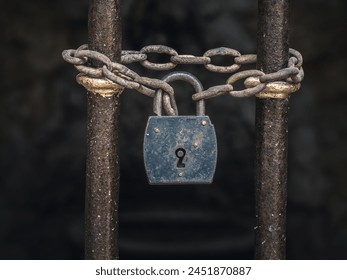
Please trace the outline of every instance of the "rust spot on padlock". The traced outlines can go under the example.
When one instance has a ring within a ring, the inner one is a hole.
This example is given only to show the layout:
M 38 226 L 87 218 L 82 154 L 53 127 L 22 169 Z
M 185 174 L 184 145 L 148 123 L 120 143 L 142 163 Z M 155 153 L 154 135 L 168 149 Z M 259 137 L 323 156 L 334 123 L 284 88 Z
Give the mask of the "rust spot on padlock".
M 145 133 L 143 149 L 145 166 L 149 183 L 154 185 L 197 184 L 208 184 L 212 183 L 217 161 L 217 141 L 214 127 L 208 116 L 204 116 L 205 108 L 205 104 L 203 99 L 197 102 L 197 116 L 181 116 L 177 115 L 175 103 L 171 104 L 172 108 L 165 108 L 166 113 L 172 112 L 174 116 L 162 116 L 162 108 L 163 99 L 167 94 L 163 95 L 161 90 L 158 90 L 154 102 L 154 113 L 158 115 L 149 117 Z M 184 72 L 175 72 L 165 76 L 164 81 L 171 82 L 178 80 L 182 80 L 192 84 L 196 92 L 203 92 L 202 86 L 198 79 L 192 75 Z
M 208 184 L 212 183 L 217 161 L 217 141 L 214 126 L 212 125 L 208 116 L 151 116 L 148 121 L 145 133 L 143 150 L 145 166 L 149 183 L 153 185 L 200 184 Z M 206 122 L 206 126 L 201 125 L 202 120 Z M 160 130 L 160 133 L 155 132 Z

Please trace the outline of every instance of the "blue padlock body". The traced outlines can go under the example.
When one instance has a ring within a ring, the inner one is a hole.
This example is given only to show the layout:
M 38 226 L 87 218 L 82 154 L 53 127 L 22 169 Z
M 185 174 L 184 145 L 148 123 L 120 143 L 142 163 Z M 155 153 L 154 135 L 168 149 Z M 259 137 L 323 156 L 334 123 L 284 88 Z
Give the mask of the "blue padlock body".
M 214 127 L 208 116 L 151 116 L 148 120 L 144 140 L 143 150 L 145 167 L 149 183 L 153 185 L 197 184 L 210 184 L 212 183 L 217 161 L 217 141 Z M 178 149 L 184 150 L 184 156 L 181 160 L 181 164 L 179 164 L 180 159 L 176 154 Z

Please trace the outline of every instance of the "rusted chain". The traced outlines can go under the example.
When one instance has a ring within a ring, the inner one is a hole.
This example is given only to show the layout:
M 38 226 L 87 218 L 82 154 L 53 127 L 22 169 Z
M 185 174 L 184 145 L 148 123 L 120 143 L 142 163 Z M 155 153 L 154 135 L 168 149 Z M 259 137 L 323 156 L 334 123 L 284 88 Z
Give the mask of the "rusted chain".
M 282 99 L 287 98 L 289 97 L 291 93 L 298 91 L 300 88 L 300 83 L 291 83 L 280 81 L 271 82 L 266 84 L 266 85 L 261 83 L 260 80 L 261 77 L 257 77 L 251 76 L 250 77 L 246 79 L 244 84 L 248 88 L 254 88 L 258 86 L 263 85 L 265 86 L 261 92 L 256 94 L 255 93 L 256 97 L 261 98 L 274 98 L 278 99 L 278 98 Z
M 247 70 L 235 74 L 230 77 L 227 81 L 228 84 L 231 85 L 240 80 L 252 77 L 264 76 L 265 75 L 262 71 L 256 70 Z M 263 83 L 258 83 L 260 84 L 253 86 L 255 87 L 250 87 L 246 89 L 237 91 L 232 91 L 229 93 L 232 97 L 236 97 L 239 98 L 251 96 L 256 94 L 260 92 L 264 89 L 266 85 Z
M 221 48 L 211 49 L 204 53 L 204 57 L 208 57 L 210 58 L 216 56 L 223 56 L 240 57 L 241 55 L 238 51 L 230 48 L 226 48 L 222 47 Z M 209 70 L 214 72 L 225 73 L 231 73 L 236 71 L 242 66 L 239 64 L 235 64 L 228 66 L 218 66 L 213 64 L 209 64 L 205 65 L 205 68 Z
M 121 63 L 112 62 L 108 57 L 98 52 L 88 50 L 88 45 L 83 45 L 76 50 L 67 50 L 63 51 L 62 55 L 65 61 L 74 65 L 79 72 L 92 78 L 107 79 L 107 84 L 114 82 L 122 87 L 135 90 L 149 97 L 154 97 L 159 89 L 165 93 L 164 100 L 167 104 L 175 104 L 174 97 L 174 89 L 165 81 L 147 77 L 143 77 L 124 65 L 126 64 L 139 63 L 147 69 L 158 71 L 167 71 L 172 69 L 179 65 L 202 65 L 209 71 L 220 73 L 228 73 L 232 74 L 227 80 L 226 84 L 222 85 L 213 86 L 201 92 L 196 93 L 191 97 L 195 101 L 213 98 L 223 95 L 228 94 L 233 97 L 241 98 L 256 95 L 257 97 L 270 98 L 286 98 L 294 89 L 298 89 L 300 84 L 304 77 L 304 72 L 302 67 L 303 59 L 300 53 L 293 49 L 289 49 L 290 57 L 288 61 L 288 67 L 282 69 L 276 72 L 267 74 L 259 70 L 249 70 L 237 72 L 243 65 L 251 65 L 257 63 L 257 55 L 251 54 L 242 54 L 238 51 L 234 49 L 222 47 L 209 50 L 204 53 L 203 56 L 185 55 L 180 55 L 173 49 L 169 47 L 161 45 L 150 45 L 143 48 L 139 51 L 129 50 L 122 51 L 121 59 Z M 229 56 L 233 58 L 234 63 L 228 66 L 223 66 L 212 64 L 212 58 L 217 56 Z M 148 60 L 148 56 L 153 54 L 160 55 L 169 56 L 168 61 L 161 63 L 155 63 Z M 280 84 L 273 84 L 277 82 L 281 82 L 281 88 L 288 88 L 287 93 L 281 93 L 276 96 L 271 90 L 274 85 L 275 89 Z M 234 83 L 240 80 L 246 80 L 245 84 L 246 88 L 241 90 L 234 90 Z M 89 66 L 91 61 L 97 61 L 104 67 L 96 68 Z M 174 112 L 177 110 L 173 107 L 170 108 L 166 106 L 167 111 Z M 248 82 L 250 78 L 257 79 L 257 82 Z M 265 91 L 263 95 L 260 94 Z
M 123 64 L 127 64 L 141 62 L 146 60 L 147 59 L 147 55 L 138 51 L 122 51 L 121 56 L 121 63 Z
M 197 93 L 192 96 L 193 101 L 197 101 L 203 99 L 209 99 L 223 95 L 233 90 L 233 86 L 228 84 L 224 84 L 226 85 L 219 85 L 211 87 L 207 90 L 200 92 Z
M 180 64 L 187 64 L 208 65 L 211 61 L 211 59 L 212 58 L 203 56 L 204 57 L 198 57 L 191 55 L 177 55 L 171 57 L 171 62 L 177 65 Z
M 236 64 L 242 65 L 251 64 L 255 64 L 257 61 L 257 55 L 253 54 L 244 54 L 246 55 L 242 55 L 237 57 L 236 56 L 234 60 Z
M 178 53 L 173 49 L 169 47 L 161 45 L 150 45 L 141 49 L 140 52 L 148 55 L 148 54 L 152 53 L 159 54 L 165 54 L 173 56 L 178 56 Z M 139 63 L 143 66 L 151 70 L 160 70 L 158 71 L 170 70 L 176 67 L 176 64 L 172 63 L 173 62 L 161 63 L 155 63 L 149 62 L 148 59 L 147 59 Z

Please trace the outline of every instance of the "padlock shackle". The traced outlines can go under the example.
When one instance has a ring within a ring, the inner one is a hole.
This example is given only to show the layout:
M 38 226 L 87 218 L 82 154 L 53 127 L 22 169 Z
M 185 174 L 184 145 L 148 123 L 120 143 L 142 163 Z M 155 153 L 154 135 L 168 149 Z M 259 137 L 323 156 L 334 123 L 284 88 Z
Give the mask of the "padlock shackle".
M 154 98 L 154 103 L 153 107 L 154 113 L 161 117 L 162 113 L 162 105 L 164 105 L 165 112 L 169 115 L 178 115 L 178 111 L 174 95 L 170 95 L 169 93 L 164 92 L 164 95 L 161 89 L 158 89 Z M 193 75 L 187 72 L 181 71 L 177 72 L 173 72 L 165 76 L 163 79 L 164 82 L 170 83 L 174 81 L 183 81 L 187 82 L 193 86 L 195 90 L 195 93 L 201 92 L 203 91 L 203 87 L 200 81 Z M 205 102 L 202 98 L 201 100 L 197 101 L 196 108 L 196 115 L 201 116 L 205 115 Z

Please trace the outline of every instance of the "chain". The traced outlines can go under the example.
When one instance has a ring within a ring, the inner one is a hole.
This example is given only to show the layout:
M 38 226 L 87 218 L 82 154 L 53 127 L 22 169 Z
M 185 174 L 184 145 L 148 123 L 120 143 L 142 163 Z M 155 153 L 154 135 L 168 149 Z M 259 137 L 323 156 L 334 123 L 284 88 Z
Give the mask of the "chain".
M 242 54 L 235 49 L 223 47 L 212 49 L 205 52 L 202 56 L 186 55 L 179 54 L 173 49 L 167 46 L 159 45 L 150 45 L 143 48 L 139 51 L 125 50 L 121 52 L 121 63 L 112 62 L 107 56 L 95 51 L 89 50 L 87 45 L 83 45 L 77 49 L 71 49 L 63 51 L 62 55 L 64 60 L 74 65 L 77 70 L 84 75 L 96 79 L 107 79 L 125 88 L 133 89 L 149 97 L 154 97 L 159 89 L 173 99 L 174 90 L 168 83 L 158 79 L 141 76 L 126 66 L 126 64 L 139 63 L 147 69 L 158 71 L 167 71 L 173 69 L 179 65 L 202 65 L 209 71 L 220 73 L 227 73 L 232 74 L 227 80 L 225 84 L 211 87 L 206 90 L 195 93 L 192 98 L 195 101 L 212 98 L 227 94 L 238 98 L 256 95 L 258 97 L 269 97 L 266 92 L 277 90 L 281 91 L 277 98 L 288 97 L 289 94 L 300 87 L 300 84 L 304 77 L 303 65 L 303 59 L 300 53 L 293 49 L 289 49 L 289 58 L 287 67 L 273 73 L 266 74 L 260 70 L 246 70 L 237 72 L 242 66 L 255 64 L 257 60 L 257 56 L 253 54 Z M 218 56 L 230 56 L 233 60 L 233 64 L 226 66 L 220 66 L 212 63 L 213 58 Z M 154 54 L 169 56 L 167 62 L 161 63 L 154 63 L 149 60 L 149 56 Z M 234 91 L 234 84 L 240 80 L 245 80 L 246 89 Z M 103 65 L 99 68 L 91 67 L 92 61 L 97 61 Z M 272 93 L 271 97 L 276 98 L 276 94 Z M 252 82 L 246 81 L 253 78 Z M 280 88 L 277 83 L 281 83 Z M 257 79 L 255 83 L 253 79 Z

